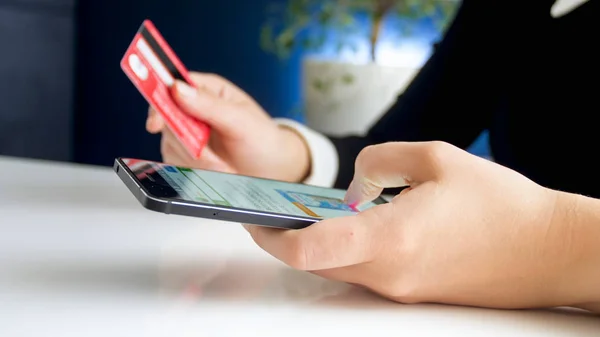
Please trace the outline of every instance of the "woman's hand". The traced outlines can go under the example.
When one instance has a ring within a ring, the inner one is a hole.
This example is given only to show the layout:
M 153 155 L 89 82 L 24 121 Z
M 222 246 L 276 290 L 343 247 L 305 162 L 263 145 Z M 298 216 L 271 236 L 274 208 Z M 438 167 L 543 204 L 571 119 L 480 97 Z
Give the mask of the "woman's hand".
M 430 302 L 498 308 L 526 308 L 576 305 L 589 299 L 570 286 L 575 272 L 576 259 L 581 258 L 573 228 L 557 218 L 560 193 L 541 187 L 515 171 L 469 154 L 446 143 L 431 142 L 427 143 L 390 143 L 366 148 L 356 161 L 356 173 L 347 195 L 348 203 L 373 200 L 387 187 L 411 186 L 387 204 L 379 205 L 354 216 L 323 221 L 304 229 L 284 231 L 255 226 L 246 226 L 256 243 L 277 258 L 297 269 L 306 270 L 330 279 L 361 285 L 395 301 L 406 303 Z M 592 286 L 593 278 L 576 284 Z

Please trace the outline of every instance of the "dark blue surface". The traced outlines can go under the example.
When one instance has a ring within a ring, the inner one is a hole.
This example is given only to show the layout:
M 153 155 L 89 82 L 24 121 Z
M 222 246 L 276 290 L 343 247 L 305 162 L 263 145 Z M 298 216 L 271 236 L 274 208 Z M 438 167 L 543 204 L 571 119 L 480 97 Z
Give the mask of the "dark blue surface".
M 470 152 L 475 155 L 484 157 L 488 157 L 490 156 L 490 152 L 489 139 L 488 131 L 484 131 L 481 135 L 471 146 L 468 150 Z

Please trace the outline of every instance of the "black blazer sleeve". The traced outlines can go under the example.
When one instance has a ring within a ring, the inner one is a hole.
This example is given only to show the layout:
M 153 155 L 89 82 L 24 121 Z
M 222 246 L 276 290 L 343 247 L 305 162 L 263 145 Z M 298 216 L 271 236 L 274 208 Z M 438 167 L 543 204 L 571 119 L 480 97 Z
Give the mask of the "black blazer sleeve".
M 489 124 L 499 96 L 499 85 L 495 81 L 497 69 L 494 65 L 500 56 L 494 53 L 498 50 L 507 48 L 503 44 L 507 39 L 503 30 L 510 21 L 509 14 L 518 10 L 509 2 L 494 0 L 465 0 L 460 6 L 442 41 L 437 45 L 432 55 L 397 101 L 371 129 L 365 137 L 330 137 L 336 147 L 340 161 L 339 172 L 335 187 L 346 188 L 352 179 L 354 171 L 354 161 L 359 153 L 365 146 L 392 141 L 421 141 L 440 140 L 451 143 L 462 148 L 468 147 Z

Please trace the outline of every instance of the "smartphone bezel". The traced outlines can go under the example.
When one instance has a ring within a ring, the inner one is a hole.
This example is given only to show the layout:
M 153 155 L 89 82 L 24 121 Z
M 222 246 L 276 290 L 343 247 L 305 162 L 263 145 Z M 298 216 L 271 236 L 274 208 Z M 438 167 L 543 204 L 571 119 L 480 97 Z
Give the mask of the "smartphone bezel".
M 129 158 L 115 158 L 114 170 L 138 201 L 147 209 L 167 214 L 173 214 L 249 224 L 285 229 L 302 229 L 324 219 L 307 216 L 300 216 L 225 206 L 218 206 L 197 201 L 184 200 L 173 196 L 178 194 L 170 185 L 153 182 L 148 180 L 140 181 L 124 161 Z M 380 205 L 388 202 L 381 197 L 373 202 Z M 143 160 L 146 162 L 159 164 L 163 163 L 147 160 Z M 264 178 L 251 177 L 252 179 L 269 180 Z

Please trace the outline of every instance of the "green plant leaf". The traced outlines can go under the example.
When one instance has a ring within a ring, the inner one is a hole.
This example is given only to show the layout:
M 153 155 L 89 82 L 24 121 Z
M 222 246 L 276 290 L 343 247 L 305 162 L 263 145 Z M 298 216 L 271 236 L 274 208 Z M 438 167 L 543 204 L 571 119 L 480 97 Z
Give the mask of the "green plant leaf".
M 315 79 L 313 82 L 313 87 L 318 91 L 324 91 L 326 86 L 325 82 L 323 80 L 319 79 Z
M 261 48 L 267 51 L 273 51 L 273 30 L 271 26 L 263 26 L 261 30 L 260 37 L 260 42 Z
M 347 85 L 350 84 L 354 83 L 355 79 L 355 78 L 352 74 L 346 73 L 348 74 L 344 74 L 341 79 L 342 83 Z

